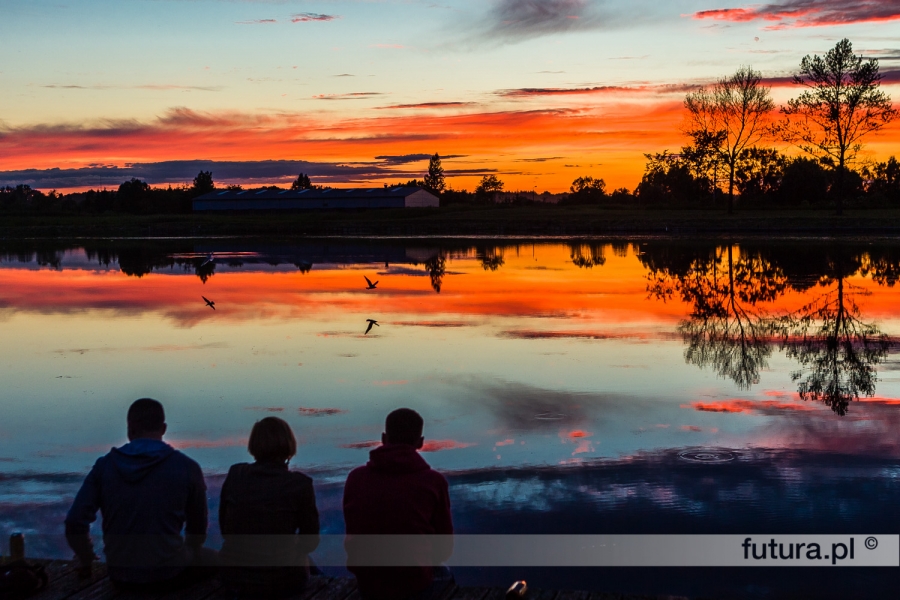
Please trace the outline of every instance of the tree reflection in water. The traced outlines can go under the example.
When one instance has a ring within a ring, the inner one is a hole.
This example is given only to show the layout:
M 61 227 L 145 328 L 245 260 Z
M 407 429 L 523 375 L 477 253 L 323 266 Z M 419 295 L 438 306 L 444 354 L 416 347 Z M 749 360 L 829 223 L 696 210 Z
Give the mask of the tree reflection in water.
M 684 355 L 686 362 L 702 368 L 711 367 L 721 376 L 733 380 L 741 390 L 759 382 L 759 371 L 767 366 L 767 361 L 772 351 L 771 341 L 775 323 L 772 318 L 756 308 L 757 303 L 771 301 L 783 293 L 787 286 L 787 280 L 783 272 L 759 254 L 737 253 L 732 246 L 714 249 L 709 255 L 694 259 L 683 273 L 676 273 L 668 269 L 650 271 L 648 290 L 652 295 L 664 301 L 677 295 L 692 307 L 689 317 L 679 324 L 678 330 L 687 346 Z
M 851 401 L 874 396 L 877 382 L 876 366 L 887 357 L 891 344 L 888 336 L 881 332 L 875 324 L 865 323 L 860 319 L 860 310 L 853 296 L 870 294 L 866 290 L 845 281 L 847 274 L 852 275 L 859 270 L 859 263 L 848 269 L 845 260 L 836 265 L 835 274 L 823 277 L 819 285 L 828 290 L 811 302 L 779 320 L 782 337 L 781 346 L 787 357 L 797 360 L 801 368 L 791 374 L 792 380 L 799 381 L 798 392 L 803 399 L 823 402 L 839 415 L 845 415 Z
M 691 313 L 677 327 L 686 345 L 684 356 L 687 363 L 714 370 L 719 376 L 730 379 L 741 389 L 748 389 L 759 382 L 759 372 L 765 368 L 775 345 L 788 357 L 799 362 L 799 369 L 791 374 L 801 398 L 824 403 L 840 416 L 845 415 L 851 401 L 874 395 L 877 379 L 876 367 L 887 357 L 892 342 L 875 324 L 863 322 L 855 297 L 869 293 L 863 288 L 850 284 L 847 279 L 855 275 L 870 276 L 877 284 L 893 286 L 900 275 L 900 263 L 893 256 L 836 248 L 812 258 L 798 255 L 792 247 L 783 252 L 741 249 L 729 246 L 724 248 L 677 251 L 667 248 L 663 252 L 645 251 L 640 258 L 648 268 L 648 293 L 662 302 L 675 297 L 690 305 Z M 759 306 L 776 300 L 790 289 L 816 294 L 823 287 L 824 292 L 797 310 L 779 315 Z
M 496 271 L 505 263 L 503 255 L 503 247 L 480 247 L 476 249 L 476 258 L 481 262 L 482 268 L 486 271 Z
M 579 268 L 590 268 L 604 265 L 606 261 L 603 245 L 597 242 L 588 244 L 569 244 L 571 261 Z
M 443 281 L 443 278 L 446 272 L 446 258 L 443 254 L 439 254 L 426 260 L 424 264 L 429 274 L 432 288 L 436 293 L 440 293 Z

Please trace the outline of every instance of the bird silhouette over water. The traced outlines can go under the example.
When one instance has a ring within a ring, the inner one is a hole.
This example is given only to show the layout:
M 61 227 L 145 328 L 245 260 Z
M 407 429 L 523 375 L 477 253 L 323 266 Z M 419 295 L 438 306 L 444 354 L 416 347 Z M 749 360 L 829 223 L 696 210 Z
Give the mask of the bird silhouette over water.
M 207 306 L 208 306 L 214 310 L 215 310 L 215 302 L 209 299 L 204 296 L 201 296 L 205 302 Z
M 208 264 L 213 263 L 215 262 L 215 258 L 211 252 L 210 254 L 208 254 L 206 259 L 200 266 L 201 268 L 207 265 Z
M 364 280 L 365 279 L 367 283 L 367 288 L 365 289 L 375 289 L 379 282 L 377 281 L 373 282 L 366 276 L 364 276 Z
M 368 325 L 368 326 L 364 334 L 365 335 L 367 335 L 374 325 L 375 326 L 380 326 L 376 320 L 371 319 L 367 319 Z

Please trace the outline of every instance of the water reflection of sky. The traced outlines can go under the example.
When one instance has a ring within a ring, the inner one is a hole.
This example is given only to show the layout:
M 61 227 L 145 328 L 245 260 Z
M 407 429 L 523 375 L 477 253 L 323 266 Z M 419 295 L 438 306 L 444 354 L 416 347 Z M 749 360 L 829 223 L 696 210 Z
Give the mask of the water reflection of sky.
M 663 507 L 680 507 L 681 514 L 709 515 L 719 503 L 748 507 L 772 515 L 800 514 L 793 503 L 763 486 L 730 484 L 704 503 L 693 497 L 727 470 L 708 472 L 692 484 L 659 478 L 662 462 L 679 465 L 678 452 L 690 448 L 723 448 L 740 453 L 742 464 L 777 470 L 771 479 L 784 482 L 823 477 L 839 488 L 846 473 L 864 473 L 891 488 L 897 468 L 884 462 L 899 458 L 900 390 L 895 354 L 872 357 L 873 396 L 851 402 L 844 417 L 825 404 L 798 397 L 798 358 L 775 343 L 774 322 L 767 321 L 762 354 L 754 355 L 750 386 L 736 383 L 733 346 L 713 346 L 710 360 L 685 359 L 690 340 L 683 323 L 703 321 L 707 338 L 720 335 L 710 319 L 725 319 L 736 298 L 753 314 L 785 315 L 815 301 L 840 281 L 856 304 L 858 321 L 893 339 L 899 334 L 897 288 L 890 284 L 890 255 L 847 249 L 804 272 L 790 248 L 761 266 L 748 259 L 742 263 L 744 292 L 733 293 L 737 261 L 757 251 L 735 247 L 724 302 L 716 304 L 727 253 L 713 246 L 683 251 L 660 244 L 536 244 L 477 246 L 342 244 L 266 247 L 220 242 L 174 248 L 131 249 L 105 254 L 89 250 L 8 253 L 0 265 L 0 408 L 4 417 L 0 426 L 0 504 L 5 521 L 25 523 L 24 509 L 70 494 L 97 456 L 124 440 L 124 413 L 131 400 L 145 395 L 165 403 L 171 442 L 199 461 L 209 475 L 222 474 L 230 464 L 248 459 L 244 444 L 253 421 L 277 414 L 292 424 L 301 444 L 293 465 L 314 472 L 321 486 L 339 485 L 346 470 L 367 460 L 367 449 L 379 438 L 385 413 L 398 406 L 414 407 L 426 417 L 427 459 L 436 467 L 459 474 L 453 488 L 459 521 L 475 532 L 489 526 L 475 507 L 496 507 L 500 514 L 554 514 L 567 497 L 579 496 L 612 515 L 621 503 L 645 502 L 662 510 L 660 520 L 615 518 L 626 534 L 632 522 L 658 523 L 657 531 L 679 530 Z M 830 471 L 808 457 L 828 454 L 877 461 Z M 558 514 L 535 530 L 567 529 Z M 753 285 L 777 287 L 758 298 L 746 291 Z M 740 530 L 740 522 L 721 522 L 710 530 Z M 675 291 L 665 298 L 653 293 L 659 283 Z M 379 281 L 377 290 L 366 290 L 363 275 Z M 875 507 L 887 498 L 882 490 L 868 501 Z M 216 301 L 215 312 L 204 305 L 201 294 Z M 364 336 L 367 318 L 381 324 Z M 211 253 L 216 264 L 200 269 Z

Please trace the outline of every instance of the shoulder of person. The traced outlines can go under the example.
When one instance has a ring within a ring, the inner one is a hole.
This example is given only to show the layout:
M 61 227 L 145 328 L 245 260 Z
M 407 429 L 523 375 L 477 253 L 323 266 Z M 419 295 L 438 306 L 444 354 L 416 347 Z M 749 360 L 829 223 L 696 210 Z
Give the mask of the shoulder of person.
M 440 472 L 430 467 L 426 472 L 431 479 L 432 479 L 437 483 L 445 487 L 449 487 L 448 481 L 444 475 Z
M 173 459 L 186 469 L 194 472 L 198 472 L 202 474 L 202 469 L 197 461 L 196 461 L 179 450 L 175 449 L 170 456 L 169 459 Z
M 363 476 L 371 470 L 367 465 L 361 465 L 351 470 L 346 479 L 346 483 L 349 483 L 354 480 L 358 479 Z
M 288 471 L 290 477 L 295 480 L 303 484 L 307 484 L 312 485 L 313 481 L 311 477 L 304 473 L 300 471 L 292 470 Z

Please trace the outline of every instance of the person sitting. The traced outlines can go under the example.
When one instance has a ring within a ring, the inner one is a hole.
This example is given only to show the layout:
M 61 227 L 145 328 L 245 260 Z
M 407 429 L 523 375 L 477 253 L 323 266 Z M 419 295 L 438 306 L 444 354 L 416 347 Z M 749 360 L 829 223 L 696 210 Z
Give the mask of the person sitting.
M 167 428 L 163 406 L 157 400 L 142 398 L 131 404 L 127 414 L 127 434 L 129 442 L 98 459 L 84 481 L 65 519 L 67 541 L 80 561 L 82 577 L 89 577 L 92 561 L 97 558 L 89 532 L 98 510 L 101 514 L 104 545 L 110 579 L 120 587 L 145 587 L 176 588 L 185 586 L 212 574 L 215 563 L 215 551 L 203 548 L 207 531 L 207 506 L 206 487 L 201 469 L 197 463 L 163 441 Z
M 431 468 L 418 452 L 423 446 L 423 419 L 416 411 L 401 407 L 387 416 L 381 445 L 371 451 L 368 463 L 351 471 L 344 486 L 343 509 L 346 528 L 345 548 L 348 556 L 348 568 L 357 578 L 360 595 L 365 599 L 390 599 L 427 598 L 440 591 L 439 585 L 453 580 L 445 567 L 436 567 L 451 557 L 453 546 L 452 537 L 453 531 L 448 485 L 444 476 Z M 399 549 L 414 566 L 379 567 L 367 565 L 367 540 L 358 536 L 378 535 L 421 534 L 443 537 L 430 537 L 420 545 Z
M 288 423 L 276 417 L 267 417 L 254 424 L 248 443 L 248 451 L 255 459 L 254 463 L 238 463 L 230 468 L 221 491 L 219 522 L 224 541 L 220 555 L 223 566 L 222 577 L 237 595 L 255 597 L 277 597 L 301 591 L 308 580 L 310 562 L 308 556 L 319 545 L 319 519 L 311 477 L 289 469 L 288 464 L 296 452 L 296 440 Z

